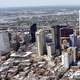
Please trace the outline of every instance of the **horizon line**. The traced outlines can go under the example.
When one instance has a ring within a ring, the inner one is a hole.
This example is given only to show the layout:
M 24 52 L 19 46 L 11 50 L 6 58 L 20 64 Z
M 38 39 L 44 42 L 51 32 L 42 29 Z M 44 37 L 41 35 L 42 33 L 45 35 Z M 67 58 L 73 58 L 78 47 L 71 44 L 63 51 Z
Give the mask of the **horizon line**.
M 46 7 L 80 7 L 80 5 L 42 5 L 40 6 L 12 6 L 4 7 L 0 7 L 1 8 L 33 8 Z

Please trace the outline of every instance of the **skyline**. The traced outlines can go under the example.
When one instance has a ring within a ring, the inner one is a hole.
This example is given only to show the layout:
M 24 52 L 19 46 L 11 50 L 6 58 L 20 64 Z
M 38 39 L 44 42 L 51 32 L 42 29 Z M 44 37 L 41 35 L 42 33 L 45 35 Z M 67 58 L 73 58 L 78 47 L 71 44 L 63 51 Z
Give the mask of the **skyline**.
M 71 0 L 32 0 L 34 1 L 30 0 L 0 0 L 0 8 L 13 7 L 34 7 L 38 6 L 36 7 L 41 6 L 79 6 L 80 5 L 80 1 L 78 0 L 73 0 L 75 1 Z

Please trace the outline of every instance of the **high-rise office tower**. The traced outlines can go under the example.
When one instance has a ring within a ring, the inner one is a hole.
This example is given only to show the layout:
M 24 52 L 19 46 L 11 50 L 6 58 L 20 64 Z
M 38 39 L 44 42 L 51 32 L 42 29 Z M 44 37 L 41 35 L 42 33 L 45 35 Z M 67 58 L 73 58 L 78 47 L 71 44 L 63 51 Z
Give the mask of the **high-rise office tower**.
M 64 25 L 55 25 L 51 27 L 52 29 L 53 40 L 52 38 L 53 42 L 54 44 L 55 42 L 55 47 L 56 49 L 60 49 L 60 40 L 61 34 L 60 36 L 61 30 L 61 28 L 66 28 L 68 26 Z
M 76 49 L 78 48 L 74 47 L 69 47 L 66 51 L 62 51 L 62 64 L 65 68 L 69 68 L 70 66 L 76 63 Z
M 65 69 L 67 69 L 71 66 L 73 58 L 72 54 L 68 53 L 70 52 L 64 52 L 63 50 L 62 55 L 62 65 L 63 65 Z
M 69 47 L 70 45 L 68 44 L 72 44 L 71 43 L 69 39 L 71 34 L 73 34 L 73 29 L 71 28 L 61 28 L 60 31 L 60 43 L 61 47 L 65 39 L 67 42 L 68 43 L 64 46 Z
M 51 41 L 51 43 L 47 43 L 46 47 L 47 45 L 47 54 L 50 58 L 54 57 L 54 55 L 55 51 L 54 53 L 55 49 L 54 45 Z
M 62 65 L 67 69 L 68 69 L 70 64 L 69 59 L 69 54 L 66 52 L 62 52 Z
M 59 26 L 53 26 L 53 30 L 52 33 L 53 37 L 53 41 L 55 44 L 56 49 L 59 49 L 60 47 L 60 42 L 59 44 L 60 36 L 60 30 Z
M 70 40 L 70 46 L 72 47 L 76 47 L 77 45 L 77 35 L 73 34 L 72 34 L 69 36 Z
M 70 34 L 73 34 L 73 29 L 71 28 L 61 28 L 60 31 L 60 37 L 66 37 L 64 38 L 69 37 Z
M 1 54 L 9 52 L 10 50 L 10 46 L 9 39 L 8 32 L 4 31 L 0 31 L 0 53 L 3 53 Z
M 70 59 L 69 57 L 70 62 L 70 66 L 71 65 L 76 63 L 77 55 L 77 48 L 75 47 L 69 47 L 67 51 L 68 51 L 69 55 Z
M 40 29 L 40 30 L 36 32 L 36 39 L 37 49 L 39 56 L 42 55 L 46 54 L 46 45 L 45 34 L 44 30 Z
M 55 53 L 56 53 L 58 49 L 60 53 L 60 26 L 56 25 L 57 26 L 53 26 L 52 29 L 52 40 L 55 47 Z
M 8 32 L 9 40 L 10 42 L 11 40 L 11 36 L 12 36 L 10 32 Z
M 76 63 L 77 55 L 77 47 L 71 47 L 73 52 L 73 63 L 75 64 Z
M 35 38 L 35 34 L 37 30 L 36 24 L 33 24 L 30 28 L 31 38 L 31 42 L 34 43 L 36 39 Z

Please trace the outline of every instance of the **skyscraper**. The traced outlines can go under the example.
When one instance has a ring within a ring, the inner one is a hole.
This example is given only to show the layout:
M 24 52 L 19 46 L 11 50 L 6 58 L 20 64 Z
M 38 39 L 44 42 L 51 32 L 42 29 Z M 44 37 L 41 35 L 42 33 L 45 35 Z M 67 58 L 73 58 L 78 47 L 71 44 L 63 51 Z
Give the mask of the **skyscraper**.
M 10 51 L 10 46 L 9 39 L 8 32 L 4 31 L 0 31 L 0 52 L 5 53 L 6 53 Z
M 70 38 L 70 46 L 72 47 L 76 47 L 77 45 L 77 36 L 75 34 L 71 34 L 69 38 Z
M 55 49 L 55 54 L 58 50 L 60 54 L 60 26 L 58 25 L 55 26 L 53 26 L 52 29 L 52 41 L 54 45 Z
M 36 24 L 33 24 L 30 28 L 31 38 L 31 42 L 34 43 L 36 41 L 35 36 L 35 34 L 37 30 Z
M 62 64 L 67 70 L 69 67 L 70 63 L 69 58 L 69 54 L 66 52 L 62 52 Z
M 36 39 L 37 49 L 39 56 L 42 55 L 44 55 L 46 52 L 46 45 L 45 34 L 44 30 L 40 29 L 40 30 L 36 32 Z
M 50 58 L 54 57 L 54 52 L 55 54 L 54 50 L 55 52 L 54 48 L 55 49 L 54 45 L 52 42 L 48 43 L 47 43 L 46 47 L 47 45 L 47 54 Z

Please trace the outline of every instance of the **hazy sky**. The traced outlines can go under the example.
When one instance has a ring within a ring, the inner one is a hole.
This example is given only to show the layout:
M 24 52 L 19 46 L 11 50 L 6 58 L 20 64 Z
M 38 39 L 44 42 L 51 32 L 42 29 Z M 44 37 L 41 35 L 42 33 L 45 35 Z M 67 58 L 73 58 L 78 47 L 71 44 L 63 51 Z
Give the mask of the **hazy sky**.
M 67 5 L 72 5 L 70 6 L 75 5 L 80 5 L 80 0 L 0 0 L 0 7 L 13 7 L 26 6 L 53 6 L 62 5 L 60 6 Z

